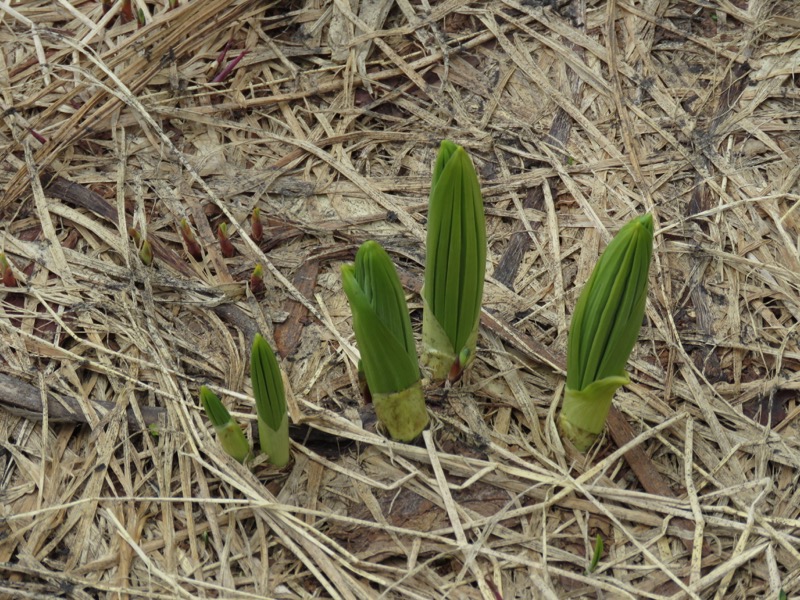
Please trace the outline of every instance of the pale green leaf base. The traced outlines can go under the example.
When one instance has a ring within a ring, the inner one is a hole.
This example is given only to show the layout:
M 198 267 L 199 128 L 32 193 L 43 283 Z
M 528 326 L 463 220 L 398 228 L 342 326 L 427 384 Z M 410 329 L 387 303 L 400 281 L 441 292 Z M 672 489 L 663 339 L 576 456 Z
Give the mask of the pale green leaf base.
M 423 349 L 421 361 L 431 372 L 431 378 L 436 381 L 440 381 L 446 379 L 454 362 L 457 357 L 449 337 L 436 318 L 428 304 L 423 293 L 423 318 L 422 337 Z
M 411 387 L 401 392 L 386 394 L 373 394 L 372 398 L 376 413 L 379 420 L 387 430 L 391 438 L 404 442 L 409 442 L 417 438 L 429 423 L 429 418 L 426 408 L 421 384 L 417 382 Z
M 278 430 L 273 430 L 259 417 L 258 422 L 261 451 L 268 455 L 268 459 L 270 463 L 279 468 L 285 466 L 289 461 L 290 456 L 288 430 L 288 414 L 284 411 Z
M 559 427 L 563 436 L 569 439 L 579 451 L 583 452 L 587 450 L 603 430 L 608 413 L 610 409 L 613 396 L 618 388 L 630 382 L 626 373 L 621 376 L 612 376 L 594 382 L 582 390 L 572 390 L 566 387 L 559 423 Z
M 250 454 L 250 446 L 239 425 L 235 420 L 231 420 L 223 426 L 215 426 L 215 430 L 217 434 L 220 444 L 227 453 L 239 462 L 242 463 L 247 459 Z
M 423 327 L 422 332 L 423 352 L 420 361 L 431 371 L 431 379 L 435 381 L 442 381 L 449 378 L 453 365 L 460 356 L 467 358 L 461 362 L 459 375 L 466 369 L 475 357 L 478 331 L 478 323 L 475 327 L 467 341 L 466 346 L 457 354 L 450 339 L 428 305 L 423 294 Z

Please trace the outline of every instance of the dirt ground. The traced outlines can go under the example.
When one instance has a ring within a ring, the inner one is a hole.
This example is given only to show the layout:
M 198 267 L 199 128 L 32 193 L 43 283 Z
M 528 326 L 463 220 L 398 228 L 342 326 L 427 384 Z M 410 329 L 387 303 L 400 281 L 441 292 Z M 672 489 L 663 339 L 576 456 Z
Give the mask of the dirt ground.
M 632 598 L 774 599 L 800 596 L 800 86 L 800 3 L 790 0 L 132 0 L 130 15 L 123 0 L 6 0 L 0 3 L 0 249 L 9 261 L 0 301 L 0 598 L 154 598 L 517 599 Z M 365 239 L 377 239 L 396 261 L 419 332 L 427 202 L 432 165 L 442 138 L 465 146 L 477 166 L 486 206 L 489 261 L 477 361 L 453 389 L 426 386 L 432 425 L 416 445 L 388 441 L 357 389 L 355 339 L 338 269 Z M 632 383 L 617 393 L 607 433 L 585 456 L 561 441 L 554 425 L 563 391 L 567 333 L 575 300 L 607 240 L 632 216 L 650 211 L 657 231 L 645 325 L 629 364 Z M 243 467 L 222 452 L 198 403 L 199 385 L 210 385 L 254 436 L 248 346 L 259 330 L 277 349 L 288 385 L 293 461 L 280 472 L 260 458 Z M 153 245 L 154 264 L 143 265 L 127 229 L 135 228 Z M 180 231 L 185 218 L 202 246 L 202 261 L 191 259 Z M 215 233 L 227 222 L 236 255 L 224 258 Z M 259 244 L 250 238 L 250 215 L 259 207 L 266 232 Z M 255 264 L 263 265 L 265 290 L 254 296 L 247 284 Z M 598 535 L 604 547 L 595 571 L 588 571 Z

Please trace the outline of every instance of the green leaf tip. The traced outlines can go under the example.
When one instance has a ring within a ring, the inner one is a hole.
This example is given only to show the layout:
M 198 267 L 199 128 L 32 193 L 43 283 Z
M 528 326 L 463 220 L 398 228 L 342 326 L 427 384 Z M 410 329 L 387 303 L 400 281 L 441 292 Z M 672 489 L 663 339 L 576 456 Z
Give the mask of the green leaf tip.
M 628 382 L 625 366 L 638 337 L 644 315 L 647 296 L 648 277 L 653 245 L 653 221 L 650 213 L 630 220 L 610 242 L 599 259 L 577 302 L 572 318 L 568 341 L 566 391 L 560 422 L 562 432 L 574 442 L 579 449 L 585 450 L 602 430 L 616 389 Z
M 218 396 L 206 386 L 201 386 L 200 391 L 200 395 L 201 403 L 209 419 L 214 427 L 220 427 L 228 424 L 231 420 L 231 415 L 222 403 Z
M 422 293 L 424 305 L 423 330 L 423 362 L 431 368 L 434 379 L 452 378 L 451 368 L 458 358 L 466 357 L 471 361 L 474 357 L 483 293 L 486 256 L 486 231 L 484 210 L 479 181 L 471 159 L 463 147 L 446 140 L 441 143 L 434 169 L 429 204 L 426 252 L 425 281 Z M 469 365 L 460 363 L 461 371 Z
M 391 437 L 405 442 L 414 439 L 429 422 L 420 383 L 420 372 L 407 304 L 395 267 L 387 253 L 376 241 L 366 241 L 357 251 L 355 264 L 344 264 L 341 269 L 343 285 L 351 310 L 355 335 L 361 356 L 359 369 L 363 371 L 379 419 L 386 427 Z
M 362 367 L 371 393 L 392 393 L 405 390 L 420 379 L 417 355 L 406 300 L 394 265 L 386 252 L 377 242 L 367 241 L 359 248 L 354 265 L 344 264 L 341 271 L 344 289 L 349 301 L 353 318 L 353 327 L 361 354 Z
M 278 467 L 284 467 L 289 462 L 288 414 L 281 371 L 272 348 L 260 334 L 256 334 L 251 348 L 251 379 L 258 417 L 259 438 L 262 451 L 269 455 L 269 462 Z
M 595 540 L 595 544 L 592 558 L 589 566 L 587 570 L 588 573 L 592 573 L 596 570 L 603 552 L 604 546 L 603 537 L 599 534 L 597 534 Z
M 140 259 L 144 265 L 148 266 L 152 266 L 154 257 L 152 246 L 149 240 L 145 239 L 142 244 L 139 254 Z

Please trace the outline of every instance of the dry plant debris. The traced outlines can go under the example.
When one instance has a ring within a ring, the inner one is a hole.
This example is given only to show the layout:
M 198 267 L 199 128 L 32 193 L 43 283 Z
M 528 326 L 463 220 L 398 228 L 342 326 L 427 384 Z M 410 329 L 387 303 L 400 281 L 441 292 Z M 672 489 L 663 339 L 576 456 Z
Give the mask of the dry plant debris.
M 19 286 L 2 289 L 0 409 L 0 596 L 11 598 L 504 598 L 774 598 L 800 595 L 800 347 L 800 132 L 800 6 L 792 0 L 266 0 L 132 0 L 145 26 L 121 18 L 122 2 L 9 0 L 0 4 L 0 172 L 1 246 Z M 447 137 L 468 149 L 480 174 L 486 205 L 489 248 L 485 302 L 477 360 L 450 394 L 427 390 L 433 426 L 417 446 L 391 443 L 375 428 L 374 415 L 358 399 L 352 329 L 337 270 L 366 238 L 379 240 L 398 262 L 418 330 L 428 185 L 438 142 Z M 568 324 L 576 297 L 605 242 L 628 218 L 649 210 L 655 218 L 656 244 L 644 333 L 629 364 L 633 383 L 617 396 L 610 433 L 587 458 L 562 445 L 554 428 Z M 196 400 L 200 384 L 212 385 L 238 419 L 255 420 L 246 352 L 257 330 L 274 339 L 289 381 L 294 460 L 285 471 L 239 465 L 218 448 Z M 126 232 L 133 226 L 153 244 L 153 267 L 144 268 Z M 180 231 L 186 218 L 204 252 L 200 262 L 188 257 Z M 246 292 L 255 264 L 264 266 L 264 296 Z M 235 253 L 226 259 L 215 239 L 219 224 L 226 224 Z M 595 572 L 587 573 L 598 533 L 606 547 Z M 264 236 L 254 243 L 248 222 L 257 207 Z

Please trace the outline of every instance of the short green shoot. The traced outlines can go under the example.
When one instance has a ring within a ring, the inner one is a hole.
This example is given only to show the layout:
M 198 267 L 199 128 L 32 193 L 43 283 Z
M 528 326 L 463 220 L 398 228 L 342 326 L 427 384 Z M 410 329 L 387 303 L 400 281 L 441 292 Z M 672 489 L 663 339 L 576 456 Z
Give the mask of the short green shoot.
M 216 432 L 220 444 L 227 453 L 242 464 L 250 454 L 250 446 L 239 424 L 231 416 L 217 395 L 205 386 L 201 386 L 200 391 L 201 403 Z
M 343 286 L 349 302 L 353 318 L 353 327 L 361 357 L 359 368 L 366 380 L 367 396 L 371 396 L 379 420 L 386 428 L 391 438 L 408 443 L 419 436 L 429 421 L 421 386 L 418 360 L 405 296 L 394 265 L 386 252 L 377 242 L 367 241 L 359 248 L 354 265 L 342 265 Z
M 147 266 L 152 266 L 154 260 L 154 256 L 152 246 L 149 240 L 145 239 L 139 251 L 139 257 L 143 264 Z
M 219 242 L 222 255 L 226 258 L 231 258 L 236 254 L 236 250 L 229 237 L 227 223 L 222 223 L 218 225 L 217 235 Z
M 257 244 L 261 242 L 263 238 L 263 225 L 261 219 L 260 209 L 256 206 L 253 210 L 251 217 L 251 237 Z
M 484 210 L 478 178 L 472 163 L 464 148 L 446 140 L 441 144 L 434 170 L 429 203 L 425 279 L 422 295 L 424 304 L 423 323 L 423 361 L 431 370 L 433 379 L 456 381 L 475 357 L 477 339 L 483 293 L 487 244 Z
M 250 278 L 250 289 L 252 294 L 256 295 L 260 294 L 264 292 L 265 288 L 263 277 L 263 267 L 259 262 L 254 268 Z
M 653 242 L 653 225 L 652 216 L 648 214 L 634 219 L 624 226 L 609 244 L 598 261 L 577 302 L 572 318 L 568 341 L 566 389 L 559 424 L 563 435 L 571 440 L 580 451 L 586 451 L 602 431 L 616 390 L 630 381 L 624 368 L 638 337 L 644 315 Z
M 601 535 L 597 534 L 596 536 L 594 549 L 592 558 L 589 566 L 587 570 L 588 573 L 593 573 L 597 568 L 599 564 L 600 559 L 602 555 L 604 547 L 603 539 Z
M 288 431 L 288 414 L 282 375 L 273 351 L 267 342 L 260 334 L 256 334 L 251 351 L 251 379 L 258 417 L 258 425 L 261 449 L 268 455 L 270 463 L 278 467 L 283 467 L 289 462 L 290 454 Z

